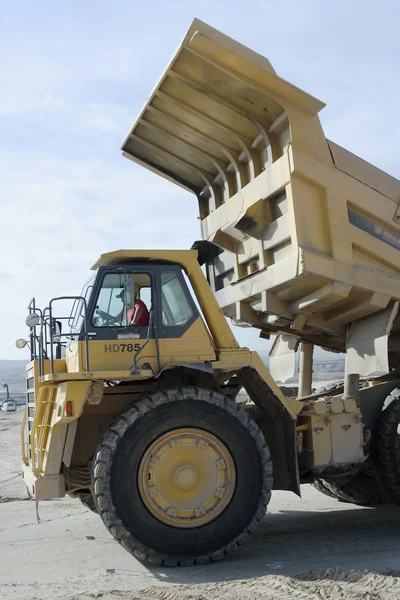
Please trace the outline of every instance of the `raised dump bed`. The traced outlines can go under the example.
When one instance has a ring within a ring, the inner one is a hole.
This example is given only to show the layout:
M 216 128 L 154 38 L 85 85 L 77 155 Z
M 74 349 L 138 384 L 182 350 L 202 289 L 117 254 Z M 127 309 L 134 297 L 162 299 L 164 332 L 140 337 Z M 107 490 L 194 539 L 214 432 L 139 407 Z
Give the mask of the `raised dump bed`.
M 169 63 L 122 146 L 124 156 L 193 192 L 198 198 L 203 239 L 213 244 L 206 247 L 207 269 L 210 283 L 225 314 L 235 320 L 260 328 L 264 333 L 285 332 L 332 349 L 346 350 L 347 324 L 387 309 L 393 320 L 400 295 L 400 182 L 325 138 L 318 115 L 325 104 L 278 76 L 268 60 L 196 19 Z

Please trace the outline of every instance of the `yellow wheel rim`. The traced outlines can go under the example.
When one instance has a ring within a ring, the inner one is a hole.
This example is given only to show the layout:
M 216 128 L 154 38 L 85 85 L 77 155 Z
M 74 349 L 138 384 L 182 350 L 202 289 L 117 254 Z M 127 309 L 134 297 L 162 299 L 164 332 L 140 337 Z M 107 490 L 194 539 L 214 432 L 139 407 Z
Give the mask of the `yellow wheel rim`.
M 181 428 L 166 433 L 152 443 L 142 458 L 139 466 L 138 479 L 140 495 L 147 509 L 161 522 L 180 528 L 201 526 L 215 519 L 228 506 L 234 491 L 236 478 L 235 467 L 231 454 L 223 443 L 213 435 L 203 430 L 188 428 Z

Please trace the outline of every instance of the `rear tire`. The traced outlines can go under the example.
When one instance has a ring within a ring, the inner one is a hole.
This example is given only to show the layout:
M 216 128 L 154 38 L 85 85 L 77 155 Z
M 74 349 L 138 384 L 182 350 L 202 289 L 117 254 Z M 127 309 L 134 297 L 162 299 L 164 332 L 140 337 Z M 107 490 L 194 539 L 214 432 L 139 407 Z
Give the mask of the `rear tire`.
M 374 450 L 374 466 L 375 474 L 380 485 L 390 499 L 396 504 L 400 506 L 400 406 L 399 389 L 397 389 L 390 395 L 394 398 L 390 403 L 383 411 L 376 436 Z
M 339 500 L 339 496 L 331 491 L 327 484 L 327 483 L 324 479 L 318 478 L 312 484 L 312 486 L 324 495 L 334 499 Z
M 158 392 L 125 409 L 115 420 L 96 451 L 93 463 L 93 492 L 98 512 L 109 531 L 130 553 L 153 564 L 170 566 L 204 564 L 212 560 L 219 560 L 247 541 L 263 519 L 271 495 L 272 481 L 272 464 L 269 450 L 264 437 L 251 417 L 232 401 L 213 391 L 191 387 Z M 203 432 L 207 448 L 204 463 L 199 463 L 198 471 L 203 473 L 199 483 L 188 482 L 197 468 L 196 457 L 205 448 L 199 432 Z M 230 480 L 213 493 L 214 477 L 221 477 L 221 468 L 223 474 L 233 471 Z M 185 508 L 174 508 L 163 502 L 165 497 L 177 493 Z M 204 509 L 197 506 L 197 496 L 187 503 L 199 486 L 201 499 L 205 493 Z M 181 495 L 180 489 L 176 492 L 178 474 L 183 477 L 186 486 Z M 222 464 L 213 451 L 214 446 L 225 457 Z M 157 485 L 153 485 L 159 464 L 165 465 L 158 476 Z
M 383 492 L 376 478 L 366 473 L 359 471 L 350 481 L 345 475 L 342 480 L 340 478 L 333 482 L 322 479 L 315 480 L 314 487 L 326 495 L 344 502 L 355 504 L 361 506 L 375 506 L 388 503 L 390 498 Z
M 82 495 L 79 496 L 79 499 L 84 506 L 93 512 L 97 514 L 97 511 L 95 502 L 93 497 L 91 493 Z

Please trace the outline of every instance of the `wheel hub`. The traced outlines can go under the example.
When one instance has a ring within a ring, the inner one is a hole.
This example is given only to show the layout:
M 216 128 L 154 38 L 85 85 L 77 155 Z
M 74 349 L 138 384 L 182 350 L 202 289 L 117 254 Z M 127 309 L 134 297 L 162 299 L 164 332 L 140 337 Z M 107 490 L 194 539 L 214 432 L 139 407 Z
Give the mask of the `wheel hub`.
M 197 527 L 213 520 L 224 510 L 231 500 L 235 487 L 236 473 L 232 456 L 224 444 L 212 434 L 201 429 L 181 428 L 162 435 L 151 444 L 142 458 L 139 467 L 138 480 L 140 495 L 145 506 L 158 520 L 176 527 Z
M 198 479 L 198 475 L 197 470 L 189 465 L 184 465 L 178 468 L 175 473 L 174 480 L 177 486 L 183 489 L 189 489 L 195 485 Z

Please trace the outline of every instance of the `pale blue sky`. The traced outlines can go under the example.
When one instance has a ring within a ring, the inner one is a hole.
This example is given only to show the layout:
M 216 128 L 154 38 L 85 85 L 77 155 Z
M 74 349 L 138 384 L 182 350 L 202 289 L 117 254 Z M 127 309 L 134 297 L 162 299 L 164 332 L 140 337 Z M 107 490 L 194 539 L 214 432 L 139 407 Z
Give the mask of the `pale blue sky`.
M 14 339 L 28 334 L 24 321 L 28 302 L 34 294 L 43 306 L 50 297 L 63 293 L 78 293 L 91 265 L 101 252 L 120 248 L 189 247 L 199 236 L 196 198 L 121 157 L 119 148 L 145 100 L 193 18 L 198 17 L 269 58 L 278 74 L 327 103 L 320 116 L 326 136 L 399 178 L 400 128 L 398 116 L 400 89 L 400 4 L 398 0 L 360 1 L 287 0 L 283 2 L 223 0 L 176 1 L 152 0 L 141 2 L 90 0 L 0 2 L 0 225 L 1 229 L 0 278 L 1 332 L 0 358 L 23 358 L 27 356 L 14 348 Z M 266 342 L 258 340 L 258 333 L 246 330 L 239 333 L 241 341 L 256 349 L 266 348 Z

